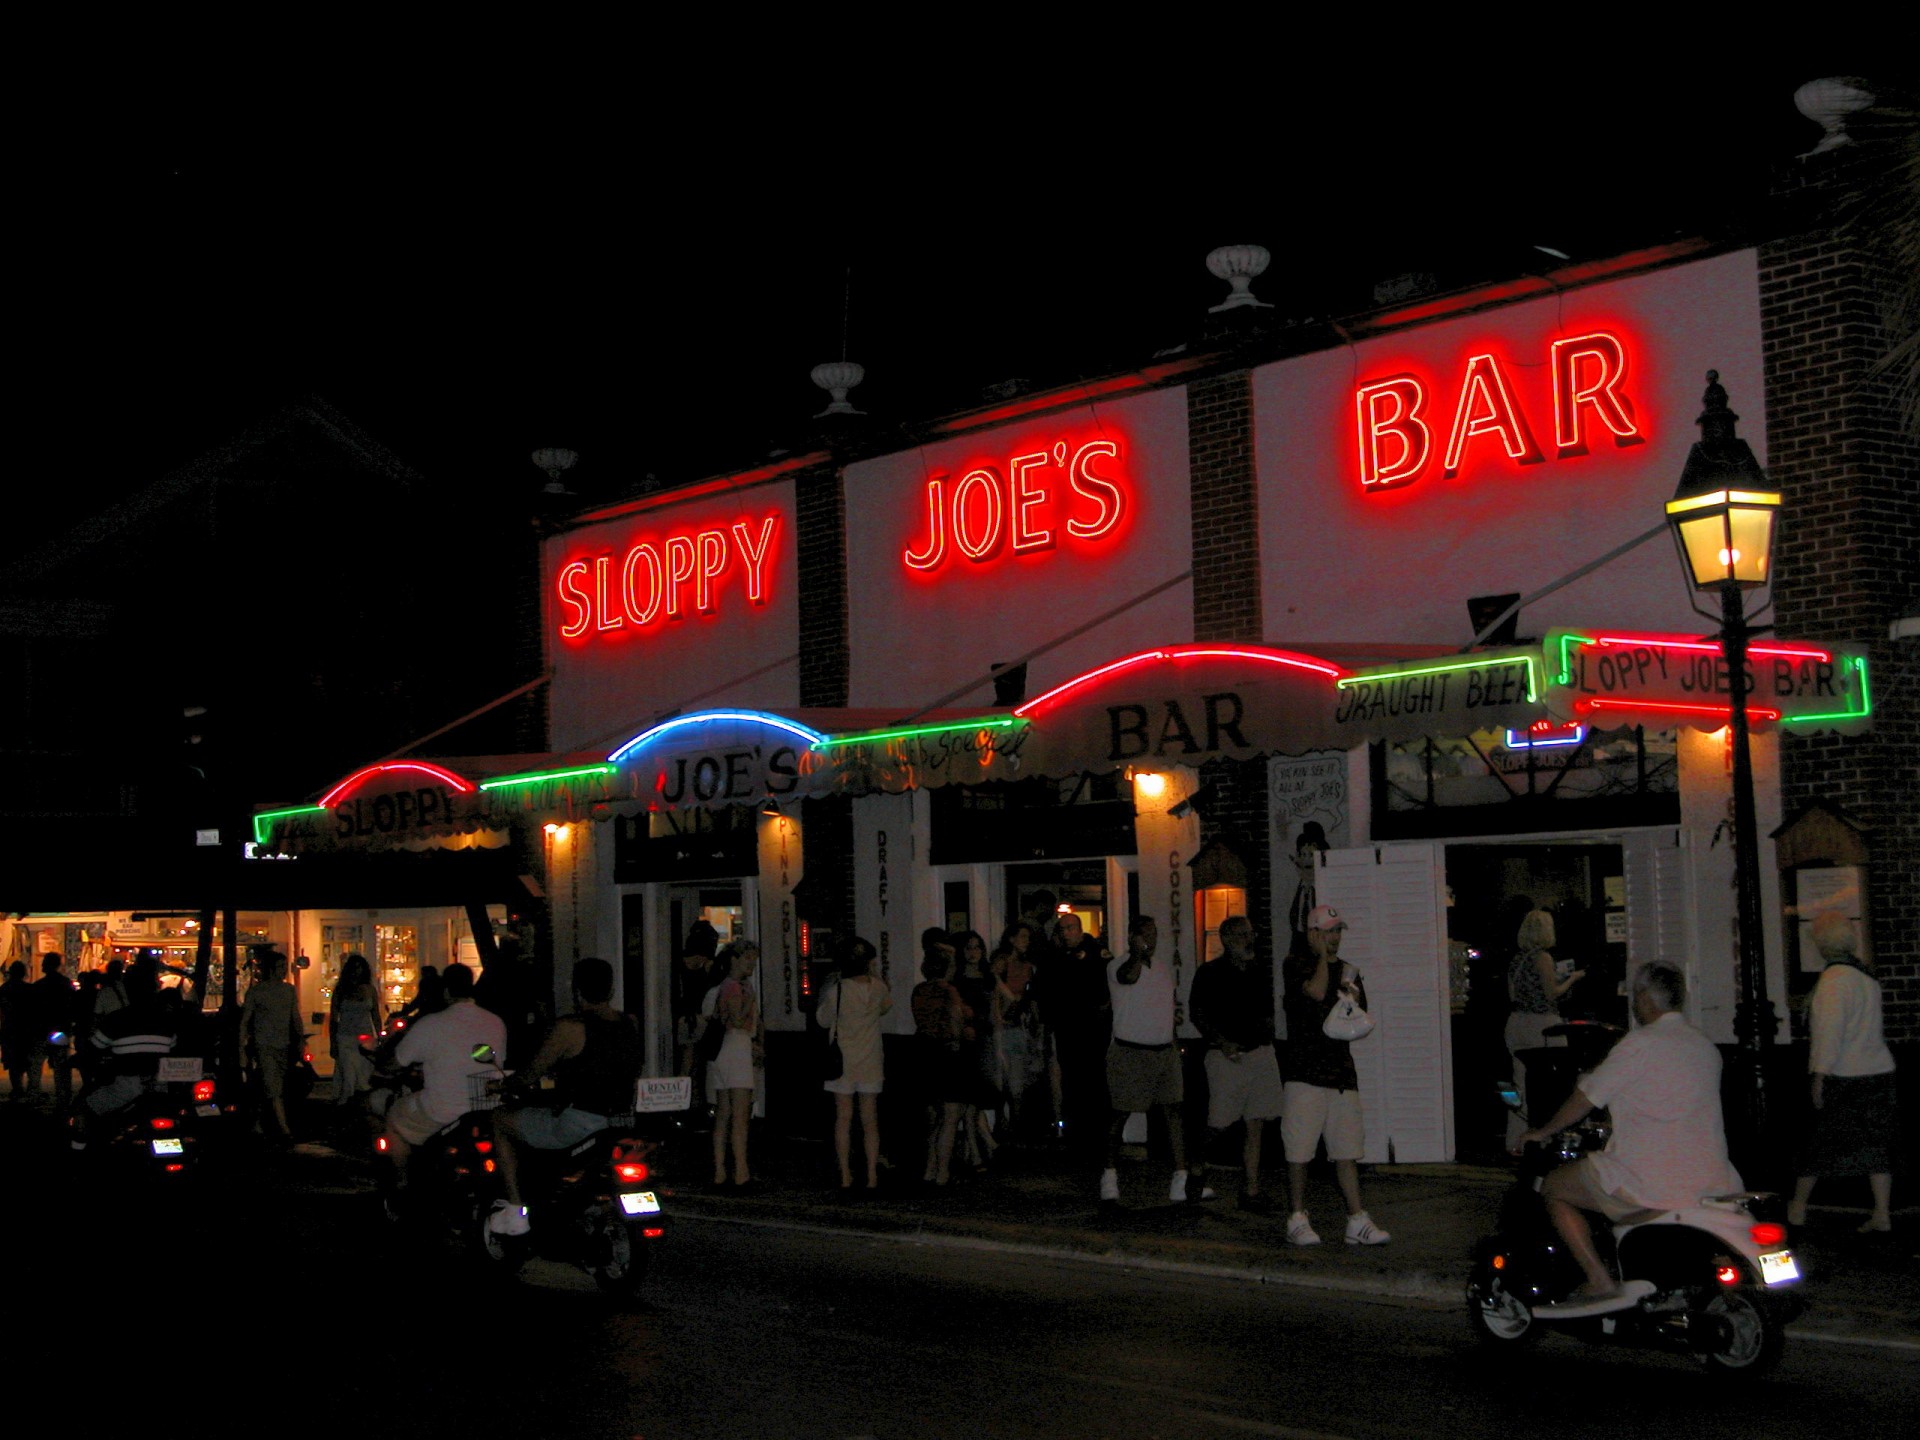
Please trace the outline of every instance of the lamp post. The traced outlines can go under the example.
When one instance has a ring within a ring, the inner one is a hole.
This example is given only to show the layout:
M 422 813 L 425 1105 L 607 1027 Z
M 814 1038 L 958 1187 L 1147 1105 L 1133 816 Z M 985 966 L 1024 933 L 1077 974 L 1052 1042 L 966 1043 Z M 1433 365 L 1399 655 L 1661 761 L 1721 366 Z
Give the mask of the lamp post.
M 1709 371 L 1699 424 L 1703 435 L 1690 451 L 1674 498 L 1665 508 L 1683 564 L 1695 589 L 1720 598 L 1720 635 L 1728 672 L 1732 758 L 1733 833 L 1740 996 L 1733 1023 L 1745 1064 L 1749 1112 L 1746 1117 L 1748 1134 L 1756 1143 L 1767 1131 L 1765 1058 L 1780 1024 L 1768 997 L 1762 930 L 1757 838 L 1747 703 L 1751 688 L 1746 667 L 1750 629 L 1745 609 L 1746 593 L 1769 584 L 1773 521 L 1782 501 L 1746 443 L 1735 435 L 1736 420 L 1716 371 Z M 1699 613 L 1716 618 L 1696 604 Z

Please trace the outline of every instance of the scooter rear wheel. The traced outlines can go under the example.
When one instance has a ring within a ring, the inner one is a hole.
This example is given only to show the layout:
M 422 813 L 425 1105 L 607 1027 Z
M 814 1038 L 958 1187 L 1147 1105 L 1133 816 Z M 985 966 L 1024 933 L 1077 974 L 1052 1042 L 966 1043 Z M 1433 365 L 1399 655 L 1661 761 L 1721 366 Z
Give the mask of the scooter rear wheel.
M 1710 1372 L 1750 1376 L 1770 1369 L 1779 1361 L 1784 1345 L 1784 1330 L 1778 1319 L 1764 1306 L 1740 1291 L 1722 1291 L 1697 1312 L 1724 1326 L 1725 1337 L 1713 1348 L 1703 1352 L 1702 1357 Z
M 610 1215 L 602 1220 L 602 1230 L 593 1243 L 603 1248 L 597 1263 L 587 1268 L 597 1286 L 605 1293 L 627 1299 L 636 1293 L 648 1267 L 651 1247 L 633 1233 L 633 1227 Z
M 1476 1270 L 1467 1288 L 1468 1326 L 1479 1340 L 1490 1345 L 1521 1346 L 1537 1342 L 1542 1331 L 1529 1306 L 1517 1296 L 1507 1290 L 1501 1277 L 1488 1266 Z

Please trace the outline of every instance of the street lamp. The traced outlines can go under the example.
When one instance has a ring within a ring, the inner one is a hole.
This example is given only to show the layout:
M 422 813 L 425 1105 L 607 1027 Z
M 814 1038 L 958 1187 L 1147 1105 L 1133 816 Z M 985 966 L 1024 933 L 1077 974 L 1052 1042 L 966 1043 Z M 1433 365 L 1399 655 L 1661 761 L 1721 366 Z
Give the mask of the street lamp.
M 1699 425 L 1703 436 L 1690 450 L 1675 496 L 1665 508 L 1683 564 L 1696 590 L 1720 596 L 1719 617 L 1695 604 L 1694 609 L 1709 619 L 1718 618 L 1728 675 L 1732 756 L 1733 832 L 1741 993 L 1734 1024 L 1748 1072 L 1749 1132 L 1755 1139 L 1765 1134 L 1767 1105 L 1764 1060 L 1780 1023 L 1768 998 L 1762 937 L 1757 837 L 1747 703 L 1751 688 L 1746 666 L 1750 627 L 1745 608 L 1745 593 L 1769 583 L 1774 519 L 1782 501 L 1746 443 L 1734 434 L 1738 416 L 1731 411 L 1717 371 L 1709 371 Z

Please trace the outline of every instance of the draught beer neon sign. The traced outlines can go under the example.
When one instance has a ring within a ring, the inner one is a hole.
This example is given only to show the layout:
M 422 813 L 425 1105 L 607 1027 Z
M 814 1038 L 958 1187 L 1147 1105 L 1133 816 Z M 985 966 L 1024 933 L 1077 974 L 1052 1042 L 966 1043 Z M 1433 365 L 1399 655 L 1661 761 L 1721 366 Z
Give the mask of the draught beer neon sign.
M 1119 442 L 1103 437 L 1072 445 L 1065 440 L 1010 457 L 1003 469 L 987 463 L 971 466 L 956 481 L 951 474 L 932 475 L 926 482 L 918 539 L 901 553 L 907 570 L 922 574 L 940 571 L 957 558 L 980 564 L 1006 552 L 1016 555 L 1054 550 L 1063 540 L 1091 546 L 1114 534 L 1132 505 Z
M 1628 389 L 1629 356 L 1626 344 L 1612 331 L 1598 331 L 1551 342 L 1549 358 L 1554 453 L 1559 459 L 1587 454 L 1596 440 L 1622 447 L 1643 443 L 1645 434 Z M 1429 382 L 1411 374 L 1397 374 L 1356 386 L 1355 399 L 1360 482 L 1368 492 L 1410 485 L 1429 471 L 1440 434 L 1438 415 L 1429 420 Z M 1547 458 L 1512 384 L 1509 365 L 1491 351 L 1479 351 L 1465 360 L 1439 460 L 1443 475 L 1453 478 L 1475 459 L 1499 454 L 1515 465 L 1533 465 Z
M 748 604 L 757 607 L 768 603 L 768 568 L 780 527 L 778 511 L 760 518 L 739 521 L 729 528 L 713 527 L 639 541 L 621 552 L 571 560 L 560 569 L 556 581 L 561 637 L 574 641 L 590 635 L 645 629 L 658 623 L 716 611 L 728 582 L 737 575 Z

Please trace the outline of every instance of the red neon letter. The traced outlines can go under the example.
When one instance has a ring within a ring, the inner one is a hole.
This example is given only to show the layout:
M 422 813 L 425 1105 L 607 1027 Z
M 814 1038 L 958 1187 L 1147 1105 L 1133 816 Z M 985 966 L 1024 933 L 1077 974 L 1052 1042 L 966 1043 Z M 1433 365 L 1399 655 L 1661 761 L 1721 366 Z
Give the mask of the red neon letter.
M 1609 333 L 1599 332 L 1554 342 L 1551 347 L 1556 443 L 1560 456 L 1579 455 L 1588 451 L 1581 407 L 1589 405 L 1613 434 L 1617 447 L 1638 444 L 1644 440 L 1635 422 L 1631 401 L 1618 391 L 1626 375 L 1626 355 L 1619 338 Z
M 1462 383 L 1460 398 L 1443 464 L 1443 473 L 1450 477 L 1458 473 L 1466 440 L 1488 431 L 1499 434 L 1508 457 L 1521 464 L 1535 463 L 1543 458 L 1509 390 L 1502 368 L 1490 353 L 1470 357 Z
M 669 537 L 666 543 L 666 560 L 668 573 L 666 610 L 670 619 L 681 618 L 681 586 L 694 576 L 696 564 L 695 544 L 692 538 L 683 535 Z
M 661 559 L 658 551 L 651 543 L 641 543 L 630 549 L 624 562 L 622 576 L 624 605 L 628 618 L 637 626 L 647 625 L 658 617 L 663 601 L 664 593 Z M 643 561 L 648 573 L 645 605 L 639 603 L 635 580 L 638 568 Z
M 926 494 L 929 518 L 927 547 L 921 552 L 910 548 L 903 552 L 903 562 L 908 568 L 925 571 L 938 567 L 945 560 L 946 548 L 945 517 L 943 497 L 943 479 L 936 478 L 928 480 Z
M 1070 484 L 1076 493 L 1097 503 L 1101 510 L 1092 522 L 1082 522 L 1069 517 L 1066 523 L 1067 532 L 1076 538 L 1095 539 L 1110 532 L 1122 519 L 1126 502 L 1124 493 L 1115 482 L 1095 473 L 1091 464 L 1096 457 L 1118 458 L 1119 448 L 1115 442 L 1103 439 L 1087 442 L 1075 452 L 1068 472 Z
M 573 639 L 585 633 L 592 621 L 592 600 L 583 583 L 590 567 L 583 561 L 575 561 L 564 565 L 557 578 L 558 598 L 563 608 L 570 613 L 572 618 L 563 619 L 559 632 L 563 638 Z
M 1054 530 L 1029 525 L 1028 512 L 1046 503 L 1049 497 L 1046 491 L 1029 487 L 1026 473 L 1029 469 L 1047 464 L 1051 457 L 1056 465 L 1065 461 L 1065 448 L 1063 442 L 1055 447 L 1056 459 L 1044 451 L 1015 457 L 1010 462 L 1010 479 L 1012 495 L 1012 549 L 1017 553 L 1030 550 L 1050 548 L 1056 543 Z
M 1414 377 L 1402 375 L 1360 387 L 1356 393 L 1361 478 L 1363 489 L 1383 489 L 1412 482 L 1426 465 L 1432 434 L 1420 416 L 1426 400 L 1423 384 Z
M 711 613 L 715 607 L 714 587 L 712 582 L 721 574 L 727 563 L 728 550 L 725 533 L 717 529 L 700 531 L 696 538 L 698 558 L 695 592 L 696 609 L 702 613 Z
M 603 632 L 624 628 L 625 621 L 623 615 L 610 603 L 608 582 L 611 563 L 611 556 L 600 556 L 594 560 L 594 592 L 595 606 L 598 617 L 595 629 Z
M 753 544 L 746 522 L 738 522 L 733 525 L 732 532 L 746 566 L 746 586 L 748 599 L 755 607 L 766 604 L 765 562 L 770 552 L 770 543 L 777 525 L 778 513 L 768 515 L 762 526 L 758 545 Z
M 969 559 L 977 562 L 988 558 L 1000 545 L 1004 527 L 1004 504 L 999 477 L 992 470 L 982 467 L 968 472 L 956 486 L 953 499 L 954 540 L 960 552 Z M 976 492 L 984 497 L 985 524 L 983 533 L 976 538 L 970 532 L 968 521 L 969 492 Z

